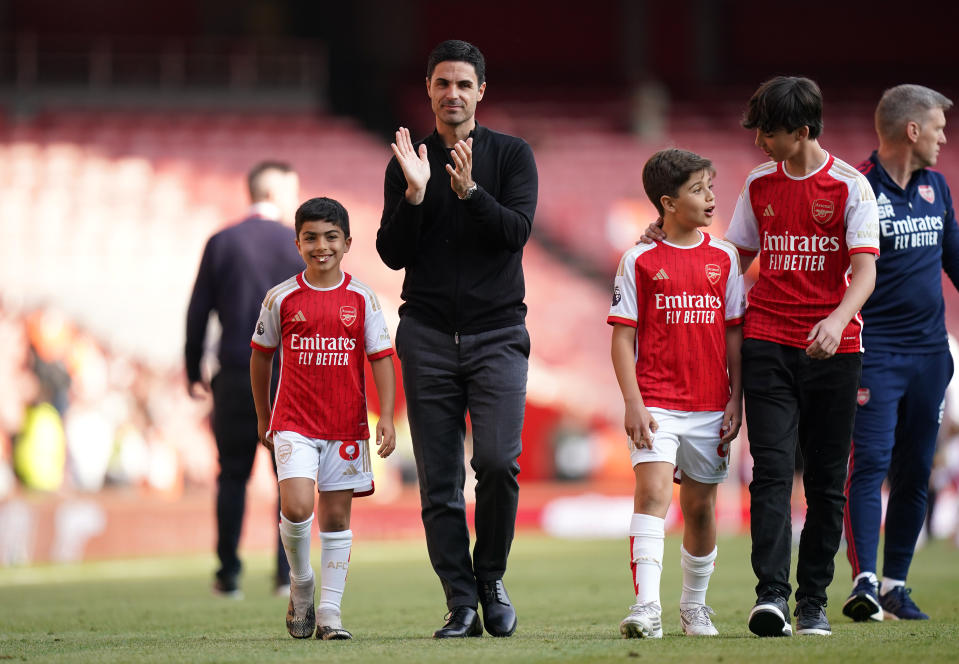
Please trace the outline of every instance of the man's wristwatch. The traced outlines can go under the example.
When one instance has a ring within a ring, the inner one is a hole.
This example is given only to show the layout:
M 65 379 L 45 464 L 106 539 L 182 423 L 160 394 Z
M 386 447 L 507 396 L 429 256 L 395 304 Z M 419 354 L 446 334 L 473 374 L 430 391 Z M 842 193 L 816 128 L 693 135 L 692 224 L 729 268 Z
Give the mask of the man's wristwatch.
M 459 197 L 459 199 L 465 201 L 470 200 L 478 188 L 478 185 L 474 182 L 466 191 L 465 195 Z

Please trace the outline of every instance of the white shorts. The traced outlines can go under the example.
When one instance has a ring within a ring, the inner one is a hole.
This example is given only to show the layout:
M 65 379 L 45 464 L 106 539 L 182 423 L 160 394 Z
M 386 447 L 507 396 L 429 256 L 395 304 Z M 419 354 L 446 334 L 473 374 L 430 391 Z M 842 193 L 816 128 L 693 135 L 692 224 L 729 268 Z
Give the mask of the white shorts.
M 309 438 L 292 431 L 279 431 L 272 434 L 278 480 L 299 477 L 313 479 L 316 483 L 317 491 L 330 491 L 353 489 L 356 496 L 370 495 L 374 489 L 368 440 L 346 441 L 337 441 Z
M 648 409 L 658 424 L 658 429 L 654 435 L 652 449 L 639 449 L 627 438 L 632 465 L 648 462 L 662 461 L 672 463 L 676 469 L 678 478 L 685 475 L 701 483 L 720 483 L 728 477 L 729 444 L 721 442 L 720 429 L 723 417 L 723 411 L 692 412 L 666 409 L 652 407 Z

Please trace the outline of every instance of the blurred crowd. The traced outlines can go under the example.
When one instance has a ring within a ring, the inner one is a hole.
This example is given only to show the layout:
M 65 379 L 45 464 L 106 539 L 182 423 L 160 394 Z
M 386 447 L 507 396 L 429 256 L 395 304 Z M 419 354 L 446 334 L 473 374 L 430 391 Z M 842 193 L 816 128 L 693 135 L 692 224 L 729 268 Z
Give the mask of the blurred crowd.
M 97 492 L 105 486 L 135 487 L 176 496 L 186 487 L 213 484 L 215 477 L 215 450 L 206 421 L 208 405 L 190 400 L 185 391 L 181 367 L 153 367 L 146 360 L 115 352 L 52 306 L 27 311 L 14 311 L 0 303 L 0 334 L 4 341 L 0 353 L 0 500 L 18 490 Z
M 26 491 L 95 493 L 107 487 L 124 487 L 174 499 L 190 488 L 212 489 L 216 479 L 216 448 L 208 424 L 210 402 L 189 399 L 182 367 L 152 365 L 148 359 L 116 351 L 51 305 L 21 312 L 0 302 L 0 424 L 0 501 Z M 933 497 L 928 522 L 930 536 L 951 538 L 959 547 L 959 379 L 950 386 L 931 485 Z M 601 444 L 584 430 L 573 441 L 560 421 L 550 441 L 553 472 L 557 481 L 583 480 L 601 483 L 608 475 L 602 468 L 584 469 L 604 455 L 598 448 L 619 447 L 618 432 L 614 442 Z M 412 461 L 401 453 L 395 464 L 378 464 L 377 498 L 388 501 L 402 485 L 412 484 Z M 739 482 L 749 482 L 748 456 L 743 449 Z M 402 439 L 409 437 L 404 422 L 397 422 Z M 408 452 L 408 441 L 400 446 Z

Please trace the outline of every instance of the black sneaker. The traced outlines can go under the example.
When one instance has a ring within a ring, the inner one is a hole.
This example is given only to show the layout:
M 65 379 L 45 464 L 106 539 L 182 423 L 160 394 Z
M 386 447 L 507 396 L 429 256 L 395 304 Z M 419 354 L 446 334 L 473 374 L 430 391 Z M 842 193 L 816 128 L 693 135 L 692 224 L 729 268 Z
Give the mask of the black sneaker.
M 883 610 L 878 598 L 877 584 L 871 581 L 867 577 L 863 577 L 858 582 L 843 605 L 842 610 L 843 614 L 857 622 L 872 621 L 883 621 Z
M 796 624 L 796 633 L 800 635 L 831 635 L 831 627 L 826 617 L 824 609 L 824 604 L 813 598 L 805 597 L 797 603 L 795 615 L 797 619 Z
M 765 592 L 758 597 L 756 603 L 749 614 L 748 625 L 750 631 L 760 637 L 779 637 L 792 635 L 792 628 L 790 622 L 788 602 L 785 598 L 774 592 Z
M 929 616 L 919 609 L 919 608 L 910 597 L 911 589 L 901 586 L 897 586 L 885 594 L 880 596 L 879 601 L 886 616 L 892 619 L 903 620 L 928 620 Z

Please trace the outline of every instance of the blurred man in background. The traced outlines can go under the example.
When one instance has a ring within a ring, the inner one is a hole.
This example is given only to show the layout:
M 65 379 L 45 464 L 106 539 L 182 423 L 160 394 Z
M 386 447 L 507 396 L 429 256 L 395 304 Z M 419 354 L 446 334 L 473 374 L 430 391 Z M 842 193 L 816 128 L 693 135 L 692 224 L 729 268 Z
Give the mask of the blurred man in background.
M 239 582 L 242 565 L 237 553 L 245 509 L 246 489 L 258 447 L 257 421 L 249 374 L 249 340 L 257 320 L 264 292 L 304 268 L 295 244 L 293 221 L 299 198 L 299 176 L 288 163 L 265 161 L 254 166 L 248 175 L 251 206 L 245 219 L 214 234 L 206 243 L 187 314 L 185 355 L 188 390 L 193 399 L 212 392 L 213 402 L 212 424 L 220 465 L 216 501 L 218 570 L 215 575 L 214 592 L 225 597 L 242 598 Z M 215 310 L 222 329 L 217 355 L 219 368 L 209 384 L 201 376 L 201 365 L 209 316 Z M 288 594 L 289 566 L 277 533 L 276 590 L 278 594 Z M 274 366 L 271 394 L 275 394 L 278 372 Z
M 884 616 L 899 619 L 929 619 L 912 600 L 905 583 L 917 541 L 925 519 L 929 480 L 943 408 L 945 391 L 954 370 L 945 325 L 942 274 L 944 268 L 953 284 L 959 287 L 959 234 L 949 188 L 942 174 L 928 169 L 937 162 L 940 145 L 945 143 L 945 113 L 953 103 L 938 92 L 922 86 L 906 84 L 885 91 L 874 114 L 880 148 L 858 167 L 874 190 L 879 207 L 881 253 L 878 260 L 875 291 L 862 308 L 864 357 L 846 491 L 845 534 L 855 587 L 843 607 L 843 613 L 857 621 L 881 621 Z M 886 518 L 882 579 L 877 579 L 877 552 L 882 514 L 881 487 L 888 474 L 890 490 Z

